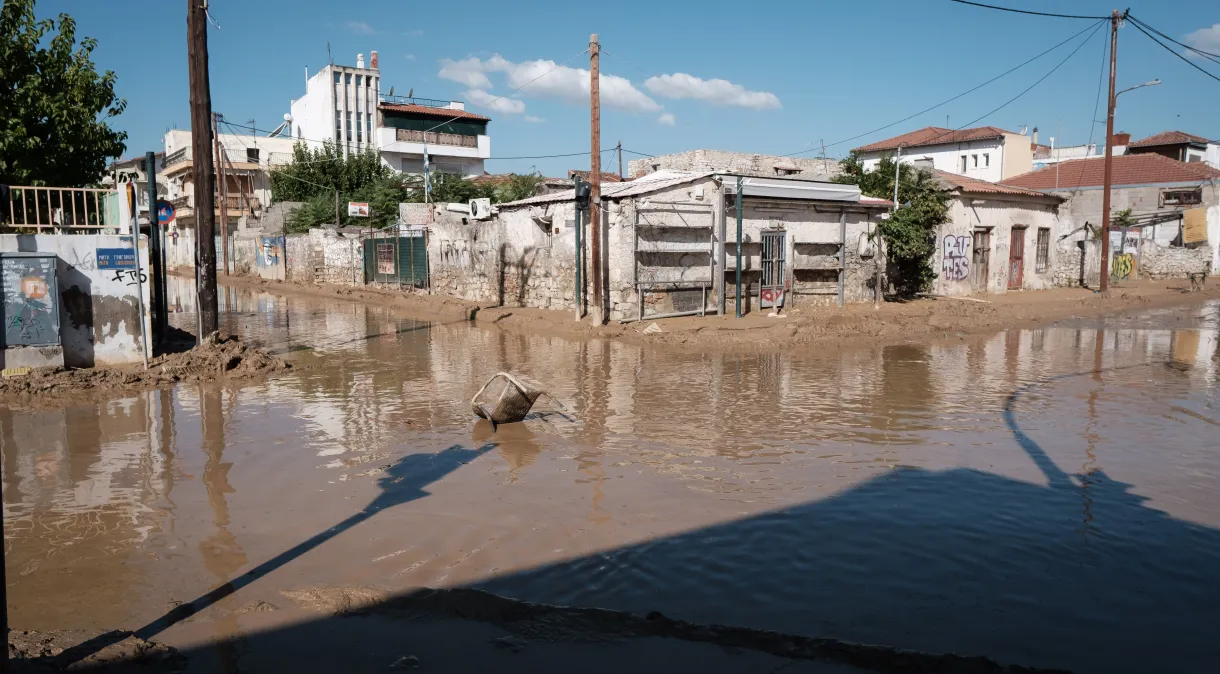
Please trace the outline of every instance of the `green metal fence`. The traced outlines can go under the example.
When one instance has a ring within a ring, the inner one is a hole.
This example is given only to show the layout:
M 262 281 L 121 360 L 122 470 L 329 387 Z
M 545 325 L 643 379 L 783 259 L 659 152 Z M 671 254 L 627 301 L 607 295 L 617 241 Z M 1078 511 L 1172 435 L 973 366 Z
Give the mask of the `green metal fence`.
M 364 261 L 365 283 L 379 283 L 419 288 L 425 288 L 428 284 L 428 270 L 426 246 L 423 232 L 409 232 L 408 236 L 376 235 L 364 240 Z

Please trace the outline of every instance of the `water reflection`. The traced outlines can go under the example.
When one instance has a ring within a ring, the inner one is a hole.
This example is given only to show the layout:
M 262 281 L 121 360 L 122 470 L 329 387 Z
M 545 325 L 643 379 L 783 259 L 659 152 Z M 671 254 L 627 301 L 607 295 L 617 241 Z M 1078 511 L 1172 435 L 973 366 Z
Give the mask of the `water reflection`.
M 1040 587 L 1032 581 L 970 616 L 972 622 L 1018 615 L 1056 621 L 1048 591 L 1077 576 L 1062 564 L 1097 565 L 1097 555 L 1128 554 L 1139 582 L 1088 586 L 1098 593 L 1071 610 L 1080 630 L 1101 636 L 1120 615 L 1153 615 L 1165 609 L 1165 589 L 1189 592 L 1198 567 L 1220 568 L 1220 549 L 1204 544 L 1175 557 L 1122 546 L 1150 517 L 1220 528 L 1220 457 L 1215 454 L 1220 305 L 937 342 L 811 353 L 733 354 L 649 350 L 605 340 L 576 341 L 408 319 L 383 308 L 231 290 L 222 295 L 225 329 L 279 351 L 299 366 L 286 376 L 238 387 L 190 386 L 48 411 L 0 410 L 6 540 L 14 624 L 27 627 L 141 626 L 176 604 L 233 581 L 344 520 L 354 525 L 266 572 L 264 592 L 305 584 L 458 585 L 512 577 L 511 591 L 560 603 L 605 604 L 816 633 L 834 629 L 855 638 L 922 647 L 923 625 L 969 633 L 952 609 L 977 598 L 946 586 L 993 578 L 987 568 L 1054 579 Z M 543 415 L 496 432 L 471 420 L 469 396 L 496 371 L 523 370 L 548 384 L 580 423 Z M 912 597 L 913 621 L 854 614 L 848 601 L 869 550 L 887 549 L 906 561 L 876 569 L 870 593 Z M 447 447 L 482 447 L 494 439 L 496 451 L 464 457 L 369 522 L 350 519 L 395 480 L 411 480 Z M 939 530 L 935 507 L 980 524 L 963 534 L 1005 542 L 977 550 Z M 844 583 L 812 595 L 791 589 L 821 574 Z M 841 525 L 877 527 L 849 535 L 808 521 L 827 512 Z M 1042 661 L 1066 647 L 1067 632 L 1043 634 Z M 553 565 L 586 555 L 598 563 L 576 568 Z M 552 569 L 536 577 L 508 575 L 535 566 Z M 980 653 L 1000 648 L 994 637 L 979 639 Z M 927 510 L 908 518 L 902 509 L 913 501 Z M 876 630 L 827 614 L 832 607 Z M 761 516 L 758 528 L 725 525 Z M 995 562 L 1005 554 L 1029 566 Z M 891 549 L 909 542 L 919 555 Z

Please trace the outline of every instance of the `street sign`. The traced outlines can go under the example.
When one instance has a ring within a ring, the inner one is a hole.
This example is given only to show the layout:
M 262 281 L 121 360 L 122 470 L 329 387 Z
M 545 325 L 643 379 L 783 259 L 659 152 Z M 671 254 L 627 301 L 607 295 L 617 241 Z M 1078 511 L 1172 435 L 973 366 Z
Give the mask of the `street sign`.
M 172 223 L 175 219 L 176 213 L 174 206 L 169 202 L 164 200 L 157 200 L 157 219 L 160 224 L 165 225 Z
M 348 215 L 351 217 L 369 217 L 370 213 L 370 208 L 368 202 L 348 202 Z

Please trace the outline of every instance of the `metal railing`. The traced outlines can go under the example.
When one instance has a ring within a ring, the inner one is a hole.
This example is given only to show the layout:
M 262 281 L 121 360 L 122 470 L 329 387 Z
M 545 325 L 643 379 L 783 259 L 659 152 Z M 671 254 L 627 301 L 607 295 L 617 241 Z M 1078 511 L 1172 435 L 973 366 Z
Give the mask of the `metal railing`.
M 164 163 L 164 168 L 168 168 L 191 159 L 191 147 L 184 147 L 166 156 Z
M 218 209 L 223 200 L 227 206 L 227 211 L 244 211 L 248 209 L 261 210 L 261 203 L 257 197 L 249 194 L 244 195 L 246 196 L 230 194 L 225 201 L 217 194 L 214 198 L 214 205 Z M 192 215 L 195 209 L 195 195 L 185 195 L 170 200 L 176 211 L 176 215 Z
M 118 227 L 117 202 L 115 212 L 108 217 L 109 201 L 120 193 L 113 189 L 15 186 L 10 188 L 8 203 L 0 202 L 0 223 L 4 228 L 21 229 L 32 229 L 39 233 L 48 228 L 56 232 L 75 229 L 98 230 L 108 227 Z
M 257 157 L 252 157 L 246 148 L 238 149 L 222 148 L 225 157 L 229 163 L 247 163 L 258 164 L 265 163 L 265 153 L 259 148 L 253 148 L 259 150 Z M 192 147 L 187 146 L 167 155 L 164 165 L 164 170 L 193 159 Z
M 430 132 L 402 129 L 396 129 L 396 141 L 425 143 L 436 145 L 442 145 L 474 148 L 478 146 L 478 136 L 471 136 L 447 133 Z
M 416 105 L 437 108 L 450 108 L 451 101 L 446 100 L 401 96 L 394 96 L 383 94 L 380 97 L 381 102 L 390 104 L 409 105 Z

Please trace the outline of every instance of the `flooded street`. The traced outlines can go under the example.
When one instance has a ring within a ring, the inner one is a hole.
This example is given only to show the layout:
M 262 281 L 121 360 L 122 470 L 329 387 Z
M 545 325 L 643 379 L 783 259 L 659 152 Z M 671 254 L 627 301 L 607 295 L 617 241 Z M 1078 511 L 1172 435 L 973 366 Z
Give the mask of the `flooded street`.
M 229 589 L 207 612 L 223 637 L 224 616 L 255 600 L 287 605 L 309 588 L 473 587 L 542 603 L 609 608 L 918 650 L 988 656 L 999 661 L 1088 672 L 1194 672 L 1215 659 L 1220 609 L 1220 304 L 926 343 L 768 354 L 707 353 L 513 334 L 480 324 L 419 322 L 378 307 L 321 298 L 287 297 L 229 288 L 221 296 L 224 329 L 272 349 L 295 366 L 283 376 L 251 384 L 193 384 L 60 408 L 0 409 L 9 624 L 26 629 L 137 629 L 229 582 Z M 493 428 L 472 418 L 470 397 L 501 369 L 522 372 L 546 383 L 571 414 L 541 405 L 526 423 Z M 193 307 L 188 288 L 175 278 L 177 324 L 190 329 Z M 203 638 L 179 623 L 166 626 L 164 640 Z

